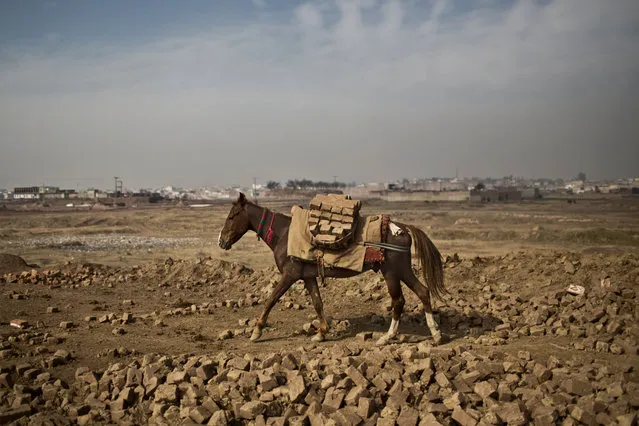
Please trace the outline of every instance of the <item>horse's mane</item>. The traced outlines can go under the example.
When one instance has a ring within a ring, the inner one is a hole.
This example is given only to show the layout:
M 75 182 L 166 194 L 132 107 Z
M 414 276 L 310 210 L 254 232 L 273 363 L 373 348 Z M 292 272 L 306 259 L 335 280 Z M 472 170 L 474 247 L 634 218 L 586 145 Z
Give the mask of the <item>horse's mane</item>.
M 265 209 L 269 212 L 271 212 L 278 216 L 281 216 L 292 220 L 292 216 L 277 212 L 264 206 L 259 205 L 258 203 L 247 200 L 246 199 L 246 204 L 249 205 L 260 208 L 261 209 Z

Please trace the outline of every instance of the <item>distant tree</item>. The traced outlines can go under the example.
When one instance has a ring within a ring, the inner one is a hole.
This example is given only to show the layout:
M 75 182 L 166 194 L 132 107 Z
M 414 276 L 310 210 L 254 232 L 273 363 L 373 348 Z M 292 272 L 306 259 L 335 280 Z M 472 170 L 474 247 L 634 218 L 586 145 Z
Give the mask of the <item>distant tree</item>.
M 583 172 L 579 172 L 577 176 L 577 179 L 581 181 L 586 181 L 586 174 Z
M 474 189 L 477 191 L 480 191 L 485 189 L 485 186 L 483 182 L 480 182 L 476 184 Z
M 266 185 L 267 189 L 271 190 L 280 189 L 281 187 L 281 186 L 280 182 L 269 180 Z
M 297 187 L 297 181 L 295 180 L 288 180 L 286 184 L 286 188 L 291 189 L 296 189 Z

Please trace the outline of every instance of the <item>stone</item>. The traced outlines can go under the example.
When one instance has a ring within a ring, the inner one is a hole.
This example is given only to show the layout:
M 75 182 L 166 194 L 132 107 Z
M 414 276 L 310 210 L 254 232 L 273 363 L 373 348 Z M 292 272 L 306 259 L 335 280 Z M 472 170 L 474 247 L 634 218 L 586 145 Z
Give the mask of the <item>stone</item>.
M 451 383 L 447 376 L 444 373 L 440 372 L 435 375 L 435 380 L 442 388 L 446 388 L 451 387 Z
M 456 406 L 453 411 L 452 418 L 462 426 L 476 426 L 478 421 L 465 412 L 460 406 Z
M 218 338 L 220 340 L 224 340 L 231 339 L 233 336 L 233 331 L 229 329 L 227 329 L 219 333 Z
M 255 419 L 259 415 L 263 414 L 266 410 L 267 406 L 263 403 L 259 401 L 251 401 L 242 405 L 239 410 L 239 416 L 244 419 L 250 420 Z
M 0 411 L 0 424 L 7 424 L 14 421 L 31 414 L 32 410 L 31 405 L 25 404 L 18 407 L 16 407 L 10 410 L 4 410 Z
M 540 383 L 542 383 L 552 378 L 552 372 L 543 365 L 541 363 L 537 363 L 534 367 L 533 370 L 533 374 L 537 379 Z
M 637 424 L 637 412 L 618 416 L 617 417 L 616 419 L 619 426 L 636 426 Z
M 362 418 L 357 414 L 354 408 L 350 407 L 345 407 L 338 410 L 330 416 L 340 426 L 358 426 L 362 422 Z
M 156 402 L 176 403 L 178 399 L 178 393 L 176 385 L 167 384 L 163 384 L 159 385 L 155 391 L 155 396 L 154 401 Z
M 498 415 L 501 420 L 505 422 L 509 425 L 515 425 L 522 426 L 528 423 L 528 417 L 525 408 L 522 403 L 516 401 L 514 402 L 504 403 L 494 406 L 492 410 Z
M 358 403 L 358 408 L 357 413 L 364 419 L 370 418 L 376 410 L 376 405 L 374 400 L 370 398 L 366 397 L 360 397 Z
M 224 410 L 220 410 L 214 413 L 213 413 L 207 424 L 207 425 L 212 426 L 227 426 L 228 424 L 228 418 L 226 413 Z
M 579 422 L 589 426 L 593 426 L 597 424 L 594 414 L 588 412 L 581 407 L 576 404 L 570 413 L 571 417 Z
M 532 413 L 532 417 L 536 425 L 543 426 L 550 426 L 555 425 L 559 417 L 557 412 L 552 406 L 540 405 L 534 408 Z
M 400 411 L 400 415 L 397 417 L 396 422 L 398 426 L 416 426 L 418 421 L 419 416 L 419 412 L 413 408 L 408 405 L 403 405 Z
M 368 395 L 368 393 L 364 387 L 360 386 L 356 386 L 350 390 L 347 394 L 345 398 L 345 403 L 348 405 L 357 405 L 361 397 Z
M 61 328 L 65 329 L 69 329 L 74 327 L 74 323 L 71 321 L 62 321 L 59 326 Z
M 216 369 L 214 365 L 212 364 L 204 364 L 196 369 L 196 376 L 200 378 L 205 381 L 207 381 L 213 377 L 214 377 L 216 373 Z
M 592 393 L 593 391 L 591 384 L 586 379 L 576 378 L 576 377 L 565 380 L 561 383 L 561 387 L 570 394 L 575 395 L 584 396 Z
M 330 387 L 326 392 L 322 405 L 324 410 L 325 408 L 329 412 L 335 411 L 340 408 L 343 401 L 345 397 L 345 392 L 338 390 L 334 387 Z
M 490 382 L 486 381 L 482 381 L 475 384 L 474 389 L 473 387 L 474 392 L 478 395 L 483 399 L 491 397 L 497 396 L 497 386 Z
M 195 422 L 199 424 L 204 424 L 211 417 L 211 413 L 204 407 L 202 406 L 198 406 L 191 410 L 189 414 L 189 418 Z
M 351 380 L 357 385 L 362 387 L 365 388 L 367 387 L 369 383 L 365 376 L 358 370 L 354 367 L 352 365 L 347 368 L 346 373 Z
M 306 392 L 306 386 L 302 375 L 297 375 L 288 381 L 288 389 L 290 401 L 293 403 L 301 401 L 303 399 Z
M 357 336 L 358 340 L 363 341 L 371 340 L 373 337 L 373 332 L 361 332 L 356 335 L 356 338 Z
M 421 419 L 419 425 L 420 426 L 443 426 L 432 413 L 426 413 L 421 415 Z

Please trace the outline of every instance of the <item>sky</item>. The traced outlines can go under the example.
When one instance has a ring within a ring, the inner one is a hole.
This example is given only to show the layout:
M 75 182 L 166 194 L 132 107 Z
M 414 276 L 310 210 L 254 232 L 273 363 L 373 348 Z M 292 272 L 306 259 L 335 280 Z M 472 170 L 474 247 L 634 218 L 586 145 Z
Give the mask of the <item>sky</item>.
M 0 2 L 0 188 L 45 184 L 68 188 L 111 187 L 114 175 L 122 178 L 125 187 L 231 185 L 299 178 L 365 182 L 443 176 L 476 176 L 573 177 L 582 171 L 591 179 L 639 176 L 639 0 L 325 0 L 302 2 L 284 0 L 6 0 Z

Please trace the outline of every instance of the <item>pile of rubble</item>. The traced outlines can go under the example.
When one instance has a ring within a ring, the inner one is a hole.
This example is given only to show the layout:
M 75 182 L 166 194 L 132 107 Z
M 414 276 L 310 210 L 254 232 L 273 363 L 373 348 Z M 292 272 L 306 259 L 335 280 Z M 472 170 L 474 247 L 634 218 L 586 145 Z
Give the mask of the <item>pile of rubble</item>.
M 89 263 L 81 264 L 69 264 L 61 268 L 48 268 L 24 270 L 17 272 L 7 272 L 0 276 L 0 283 L 21 284 L 34 284 L 54 286 L 87 286 L 96 283 L 108 285 L 120 282 L 149 281 L 158 281 L 166 285 L 173 284 L 178 282 L 184 285 L 211 284 L 223 284 L 225 280 L 246 281 L 254 274 L 253 270 L 241 264 L 208 258 L 204 258 L 197 261 L 187 260 L 174 260 L 168 257 L 165 261 L 129 267 L 110 267 L 105 265 Z M 254 282 L 258 277 L 253 277 Z
M 373 346 L 372 332 L 365 331 L 353 339 L 267 354 L 210 353 L 175 355 L 144 353 L 124 348 L 103 350 L 95 355 L 110 358 L 102 371 L 81 367 L 69 381 L 55 376 L 58 365 L 68 368 L 69 377 L 79 363 L 70 348 L 48 350 L 46 346 L 63 342 L 53 330 L 14 324 L 23 331 L 0 340 L 0 425 L 14 420 L 19 424 L 86 424 L 115 422 L 127 424 L 206 424 L 384 426 L 538 424 L 603 424 L 636 425 L 639 406 L 639 384 L 635 365 L 639 344 L 639 311 L 637 307 L 639 256 L 602 257 L 555 253 L 536 256 L 529 253 L 516 253 L 501 257 L 462 259 L 455 255 L 446 260 L 446 281 L 450 294 L 438 305 L 436 318 L 453 343 L 433 348 L 424 336 L 400 336 L 400 343 L 380 348 Z M 17 284 L 60 286 L 70 288 L 126 284 L 171 295 L 164 286 L 188 300 L 209 291 L 222 299 L 186 303 L 178 296 L 175 303 L 151 313 L 129 312 L 134 301 L 122 300 L 123 313 L 106 311 L 83 318 L 86 322 L 121 334 L 125 324 L 150 321 L 160 328 L 167 317 L 210 314 L 222 309 L 242 315 L 235 329 L 216 330 L 217 346 L 229 343 L 220 341 L 250 334 L 256 320 L 239 309 L 261 304 L 279 277 L 275 267 L 256 272 L 242 265 L 208 258 L 193 261 L 168 259 L 125 269 L 88 264 L 4 274 L 0 278 L 11 298 L 28 297 Z M 333 336 L 347 336 L 354 301 L 368 313 L 375 304 L 387 309 L 390 301 L 382 278 L 331 280 L 321 291 L 327 307 L 334 311 L 346 308 L 341 318 L 330 320 Z M 297 325 L 301 333 L 312 335 L 317 324 L 303 286 L 297 285 L 277 305 L 291 310 L 310 309 L 307 323 Z M 405 291 L 407 301 L 402 323 L 419 322 L 427 336 L 421 305 L 415 296 Z M 55 323 L 56 329 L 71 333 L 83 319 Z M 370 322 L 388 328 L 388 319 L 381 309 Z M 584 294 L 572 294 L 569 286 L 580 286 Z M 51 305 L 46 314 L 58 311 Z
M 49 376 L 42 366 L 17 365 L 13 368 L 4 368 L 0 374 L 0 423 L 21 419 L 21 424 L 33 424 L 64 419 L 82 424 L 101 422 L 176 424 L 186 421 L 198 424 L 225 425 L 232 421 L 254 425 L 391 425 L 405 426 L 451 424 L 478 425 L 571 424 L 636 424 L 636 411 L 639 407 L 639 385 L 629 380 L 629 369 L 619 371 L 597 362 L 562 361 L 552 356 L 545 361 L 533 360 L 529 352 L 521 351 L 515 356 L 496 351 L 481 356 L 470 346 L 459 345 L 451 348 L 433 348 L 424 342 L 376 348 L 363 348 L 355 344 L 302 348 L 297 351 L 260 356 L 246 355 L 242 357 L 224 353 L 210 356 L 164 356 L 148 354 L 126 365 L 115 363 L 104 371 L 91 371 L 87 368 L 78 368 L 73 384 Z M 69 355 L 62 350 L 51 357 L 50 363 L 65 362 Z

